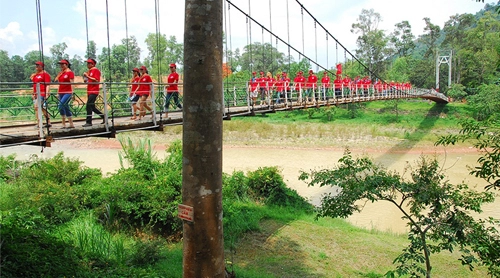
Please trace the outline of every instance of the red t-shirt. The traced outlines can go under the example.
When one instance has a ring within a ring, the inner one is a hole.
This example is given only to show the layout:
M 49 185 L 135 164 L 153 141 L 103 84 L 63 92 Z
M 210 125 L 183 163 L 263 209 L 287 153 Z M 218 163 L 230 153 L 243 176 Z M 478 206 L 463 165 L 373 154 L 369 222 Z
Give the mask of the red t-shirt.
M 140 77 L 140 81 L 138 81 L 142 84 L 139 84 L 139 89 L 138 87 L 137 95 L 141 96 L 146 95 L 144 96 L 149 96 L 150 94 L 150 86 L 152 82 L 152 81 L 151 77 L 147 74 L 144 74 L 144 75 Z
M 32 79 L 33 83 L 33 93 L 36 94 L 37 87 L 37 83 L 40 83 L 40 94 L 42 97 L 46 97 L 47 85 L 51 82 L 51 78 L 49 74 L 47 72 L 43 71 L 39 73 L 37 73 L 35 74 Z
M 284 79 L 282 78 L 276 80 L 275 85 L 277 92 L 283 92 L 284 88 Z
M 68 70 L 61 74 L 58 78 L 59 86 L 58 93 L 63 94 L 72 93 L 73 90 L 71 85 L 70 83 L 74 78 L 74 73 L 70 70 Z
M 317 80 L 318 80 L 316 75 L 312 74 L 314 75 L 310 75 L 308 76 L 307 87 L 310 88 L 316 88 L 317 84 Z
M 321 81 L 322 84 L 324 88 L 329 88 L 330 86 L 330 80 L 329 76 L 326 76 L 322 78 Z
M 255 76 L 251 78 L 249 82 L 251 92 L 252 91 L 253 91 L 257 90 L 258 84 L 257 78 Z
M 137 76 L 133 78 L 131 82 L 132 83 L 131 88 L 130 96 L 132 96 L 136 91 L 139 85 L 138 82 L 140 81 L 140 77 L 138 76 Z
M 87 82 L 87 93 L 88 95 L 93 94 L 98 95 L 99 93 L 99 84 L 101 76 L 101 72 L 95 67 L 89 69 L 88 74 L 88 76 L 97 79 L 95 80 L 89 78 Z
M 179 80 L 179 76 L 177 72 L 172 72 L 174 73 L 170 73 L 168 77 L 168 81 L 169 85 L 168 84 L 167 91 L 169 93 L 178 92 L 178 84 L 177 84 Z
M 304 88 L 305 78 L 302 76 L 297 76 L 297 78 L 296 76 L 294 80 L 295 86 L 295 88 L 297 91 Z

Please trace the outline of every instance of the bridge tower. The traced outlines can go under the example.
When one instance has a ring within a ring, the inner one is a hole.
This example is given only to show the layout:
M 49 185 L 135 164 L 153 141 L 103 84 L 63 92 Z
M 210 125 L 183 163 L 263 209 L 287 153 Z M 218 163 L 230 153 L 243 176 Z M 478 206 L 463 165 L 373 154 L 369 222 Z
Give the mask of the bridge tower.
M 436 60 L 436 89 L 439 93 L 439 73 L 440 65 L 443 64 L 448 64 L 448 70 L 449 68 L 448 75 L 448 87 L 451 87 L 452 69 L 452 51 L 451 49 L 449 55 L 439 55 L 439 50 L 437 51 Z

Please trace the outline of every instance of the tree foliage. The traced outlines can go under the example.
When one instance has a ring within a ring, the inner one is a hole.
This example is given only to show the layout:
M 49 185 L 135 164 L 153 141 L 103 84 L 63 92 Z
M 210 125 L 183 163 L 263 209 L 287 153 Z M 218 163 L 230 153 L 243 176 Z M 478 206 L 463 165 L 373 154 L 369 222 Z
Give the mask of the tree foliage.
M 480 213 L 482 204 L 493 202 L 494 198 L 493 194 L 488 192 L 477 192 L 469 189 L 466 184 L 453 185 L 447 182 L 446 177 L 442 174 L 437 160 L 424 157 L 420 159 L 415 168 L 407 167 L 411 172 L 410 179 L 406 179 L 404 174 L 389 171 L 378 165 L 367 157 L 354 158 L 348 149 L 334 169 L 313 170 L 309 173 L 303 172 L 300 176 L 300 180 L 308 180 L 309 186 L 332 186 L 337 192 L 324 195 L 318 211 L 318 217 L 347 217 L 363 209 L 362 204 L 366 202 L 386 201 L 396 206 L 402 214 L 402 219 L 406 220 L 409 230 L 408 234 L 409 244 L 394 261 L 397 266 L 395 271 L 391 271 L 386 275 L 409 275 L 413 277 L 423 276 L 430 277 L 432 268 L 431 255 L 443 251 L 452 252 L 457 249 L 462 255 L 462 263 L 472 267 L 477 263 L 487 265 L 491 273 L 498 273 L 500 265 L 498 258 L 500 246 L 489 246 L 493 242 L 499 243 L 499 234 L 495 228 L 485 225 L 489 221 L 475 219 L 469 214 L 473 212 Z M 487 250 L 478 255 L 474 253 L 485 249 Z

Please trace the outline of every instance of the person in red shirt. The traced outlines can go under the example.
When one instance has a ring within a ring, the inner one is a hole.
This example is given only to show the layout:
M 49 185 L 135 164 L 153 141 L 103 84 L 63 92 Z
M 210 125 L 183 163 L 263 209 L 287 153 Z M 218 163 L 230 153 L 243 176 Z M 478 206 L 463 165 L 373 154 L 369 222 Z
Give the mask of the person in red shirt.
M 342 80 L 343 87 L 345 92 L 344 91 L 344 96 L 352 96 L 352 81 L 348 75 L 346 75 Z
M 265 101 L 267 104 L 267 98 L 268 96 L 270 100 L 269 103 L 272 100 L 274 92 L 275 80 L 272 75 L 271 72 L 267 72 L 266 75 L 265 79 L 266 85 L 266 101 Z
M 317 83 L 318 79 L 316 75 L 314 73 L 312 69 L 310 69 L 308 73 L 309 73 L 307 80 L 306 89 L 307 87 L 307 96 L 312 98 L 312 100 L 316 100 L 317 102 L 318 98 L 316 96 Z
M 131 106 L 132 111 L 132 115 L 131 119 L 134 120 L 137 118 L 136 113 L 138 110 L 137 103 L 139 99 L 139 97 L 136 93 L 139 86 L 140 77 L 139 74 L 139 68 L 135 68 L 131 71 L 133 72 L 133 76 L 130 81 L 131 85 L 131 87 L 129 97 L 132 107 Z
M 287 72 L 283 71 L 282 74 L 283 85 L 285 97 L 284 95 L 285 99 L 286 97 L 285 101 L 290 100 L 291 103 L 291 98 L 290 91 L 291 93 L 290 82 L 291 81 L 290 79 L 287 75 Z
M 275 86 L 276 94 L 275 104 L 277 104 L 281 103 L 281 100 L 284 96 L 283 92 L 284 92 L 284 83 L 280 73 L 277 73 L 274 85 Z
M 44 70 L 44 63 L 40 61 L 35 62 L 36 72 L 31 75 L 30 79 L 33 83 L 33 92 L 32 96 L 37 124 L 37 126 L 39 121 L 38 110 L 38 103 L 41 103 L 42 112 L 47 122 L 43 127 L 51 127 L 50 117 L 46 109 L 47 107 L 46 100 L 49 96 L 49 83 L 51 82 L 51 78 L 49 74 Z M 37 88 L 39 86 L 40 93 L 38 95 Z M 39 102 L 38 100 L 38 96 L 40 96 Z
M 85 80 L 87 80 L 87 93 L 86 116 L 86 122 L 82 127 L 87 127 L 92 126 L 92 114 L 95 113 L 102 118 L 102 125 L 106 122 L 103 113 L 99 110 L 97 108 L 95 104 L 96 99 L 99 95 L 100 87 L 99 89 L 100 83 L 101 73 L 99 69 L 96 68 L 96 59 L 90 58 L 86 61 L 87 65 L 88 71 L 83 73 Z
M 323 72 L 323 76 L 321 80 L 323 96 L 328 100 L 329 99 L 330 87 L 330 78 L 327 71 L 326 70 Z
M 267 87 L 266 77 L 264 76 L 264 72 L 261 71 L 260 74 L 259 78 L 257 78 L 257 80 L 259 84 L 260 98 L 260 104 L 261 106 L 263 102 L 265 102 L 267 96 L 266 85 Z
M 63 59 L 59 63 L 61 70 L 55 78 L 55 81 L 59 82 L 59 86 L 58 93 L 59 103 L 58 108 L 62 118 L 62 128 L 65 129 L 66 127 L 66 117 L 68 120 L 69 125 L 68 128 L 74 128 L 72 117 L 72 113 L 69 106 L 69 102 L 71 101 L 74 90 L 73 88 L 74 74 L 71 69 L 71 66 L 68 60 Z
M 342 93 L 343 81 L 341 76 L 336 76 L 336 79 L 334 81 L 334 85 L 335 97 L 338 98 L 342 97 Z
M 165 118 L 168 118 L 168 111 L 172 97 L 174 101 L 174 105 L 180 109 L 182 109 L 182 106 L 179 101 L 179 91 L 178 89 L 179 75 L 176 71 L 176 64 L 172 62 L 169 66 L 171 73 L 169 74 L 166 88 L 167 92 L 166 97 L 164 108 L 165 108 Z
M 295 91 L 299 92 L 299 102 L 302 101 L 301 97 L 304 89 L 305 79 L 302 71 L 299 71 L 294 79 Z
M 256 99 L 258 95 L 258 86 L 259 84 L 256 75 L 256 71 L 252 72 L 252 76 L 250 80 L 249 81 L 249 94 L 251 99 L 251 103 L 252 107 L 255 106 L 256 102 Z
M 139 97 L 139 108 L 140 106 L 139 118 L 136 120 L 139 120 L 146 115 L 146 110 L 150 111 L 151 112 L 152 111 L 151 107 L 147 104 L 147 99 L 150 95 L 151 87 L 153 81 L 148 72 L 147 68 L 144 65 L 139 68 L 139 70 L 141 74 L 139 86 L 136 93 Z

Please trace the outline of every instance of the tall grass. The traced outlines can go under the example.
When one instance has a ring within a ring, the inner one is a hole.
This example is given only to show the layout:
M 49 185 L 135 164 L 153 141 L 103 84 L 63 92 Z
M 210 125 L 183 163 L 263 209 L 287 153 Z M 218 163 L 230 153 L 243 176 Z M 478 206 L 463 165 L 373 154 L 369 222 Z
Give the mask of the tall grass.
M 65 239 L 70 241 L 85 257 L 92 259 L 98 259 L 107 262 L 113 262 L 119 265 L 124 265 L 126 262 L 126 255 L 123 237 L 118 234 L 113 235 L 102 226 L 96 219 L 92 212 L 84 214 L 70 222 L 68 226 L 67 235 Z

